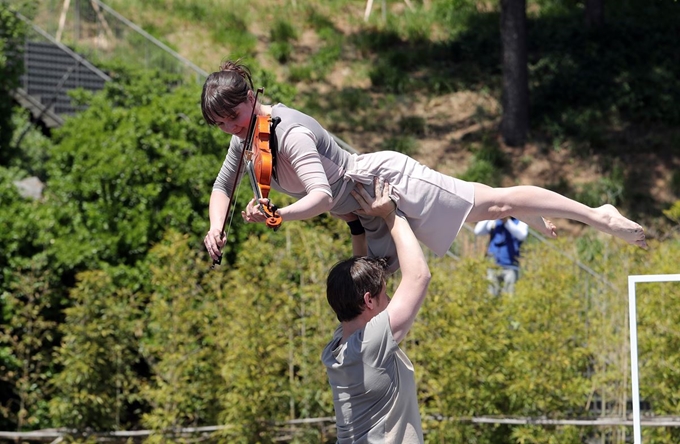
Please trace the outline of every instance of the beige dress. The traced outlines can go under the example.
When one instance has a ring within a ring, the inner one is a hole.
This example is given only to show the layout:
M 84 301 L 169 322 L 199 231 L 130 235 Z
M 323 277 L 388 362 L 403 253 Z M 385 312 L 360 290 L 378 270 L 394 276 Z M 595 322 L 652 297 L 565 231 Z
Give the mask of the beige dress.
M 474 203 L 474 189 L 473 184 L 440 173 L 421 164 L 408 156 L 396 152 L 384 151 L 375 153 L 360 155 L 355 159 L 354 168 L 345 173 L 345 180 L 369 185 L 365 188 L 373 195 L 373 178 L 377 176 L 389 182 L 393 187 L 393 199 L 397 202 L 399 215 L 406 217 L 417 238 L 438 256 L 444 255 L 450 248 L 472 208 Z M 395 245 L 383 220 L 378 218 L 359 217 L 366 231 L 370 256 L 389 258 L 390 269 L 391 273 L 398 268 Z M 343 208 L 340 204 L 333 211 Z M 354 200 L 350 195 L 349 199 Z

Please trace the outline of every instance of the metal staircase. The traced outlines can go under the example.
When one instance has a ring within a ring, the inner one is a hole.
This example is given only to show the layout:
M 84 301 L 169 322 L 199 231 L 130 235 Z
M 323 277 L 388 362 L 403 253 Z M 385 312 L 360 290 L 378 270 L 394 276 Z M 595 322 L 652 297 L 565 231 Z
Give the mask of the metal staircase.
M 60 126 L 64 118 L 86 108 L 73 104 L 68 91 L 79 88 L 94 92 L 101 90 L 110 77 L 79 55 L 66 46 L 58 42 L 50 35 L 24 17 L 21 13 L 16 13 L 17 17 L 24 21 L 32 28 L 33 32 L 26 41 L 24 49 L 24 73 L 20 78 L 20 85 L 13 93 L 14 98 L 22 106 L 30 110 L 36 120 L 40 120 L 49 128 Z

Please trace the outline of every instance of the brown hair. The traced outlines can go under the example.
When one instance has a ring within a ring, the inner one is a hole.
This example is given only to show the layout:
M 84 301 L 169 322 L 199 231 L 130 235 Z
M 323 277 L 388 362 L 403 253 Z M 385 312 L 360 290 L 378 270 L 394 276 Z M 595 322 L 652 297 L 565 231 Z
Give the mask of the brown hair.
M 209 75 L 204 84 L 201 97 L 201 107 L 204 119 L 210 125 L 216 125 L 215 117 L 232 118 L 235 116 L 234 109 L 240 104 L 246 101 L 248 92 L 253 90 L 253 84 L 250 71 L 248 67 L 240 63 L 240 59 L 235 61 L 226 61 L 220 66 L 220 70 Z
M 327 279 L 327 300 L 340 322 L 350 321 L 360 315 L 365 308 L 364 295 L 367 291 L 373 297 L 377 297 L 385 284 L 387 260 L 382 258 L 354 257 L 339 262 L 332 267 Z

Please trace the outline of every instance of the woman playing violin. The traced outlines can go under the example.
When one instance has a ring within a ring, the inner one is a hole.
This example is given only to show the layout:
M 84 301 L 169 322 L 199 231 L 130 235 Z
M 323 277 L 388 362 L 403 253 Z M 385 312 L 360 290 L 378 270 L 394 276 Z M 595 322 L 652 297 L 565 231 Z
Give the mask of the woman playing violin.
M 277 210 L 283 222 L 307 219 L 328 212 L 349 222 L 353 235 L 365 232 L 369 256 L 396 258 L 394 245 L 383 220 L 355 213 L 361 208 L 351 194 L 356 183 L 371 185 L 375 176 L 390 183 L 393 188 L 391 197 L 397 205 L 397 213 L 408 220 L 418 239 L 440 256 L 446 253 L 464 223 L 512 216 L 525 222 L 546 236 L 556 237 L 556 226 L 542 217 L 574 219 L 633 244 L 646 248 L 645 235 L 641 226 L 623 216 L 611 205 L 592 208 L 549 190 L 534 186 L 516 186 L 505 188 L 493 188 L 483 184 L 463 181 L 440 173 L 401 153 L 386 151 L 356 155 L 341 149 L 325 129 L 312 117 L 282 104 L 266 105 L 256 100 L 249 68 L 238 62 L 226 61 L 220 70 L 209 75 L 203 87 L 201 105 L 206 122 L 233 136 L 225 159 L 214 185 L 209 205 L 210 228 L 203 242 L 213 260 L 217 258 L 225 241 L 222 233 L 232 188 L 241 179 L 235 177 L 253 111 L 258 115 L 270 115 L 281 119 L 275 130 L 278 141 L 275 176 L 271 183 L 272 188 L 298 199 L 292 204 Z M 241 214 L 247 222 L 264 222 L 265 217 L 258 208 L 259 203 L 252 199 Z M 390 267 L 390 271 L 397 270 L 396 260 Z

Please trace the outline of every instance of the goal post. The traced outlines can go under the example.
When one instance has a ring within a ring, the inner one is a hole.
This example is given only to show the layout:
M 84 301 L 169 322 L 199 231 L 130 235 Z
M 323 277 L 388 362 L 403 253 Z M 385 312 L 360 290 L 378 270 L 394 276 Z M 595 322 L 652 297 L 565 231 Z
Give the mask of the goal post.
M 634 444 L 642 444 L 641 437 L 641 427 L 639 389 L 638 363 L 637 332 L 636 297 L 636 284 L 641 283 L 680 282 L 680 274 L 667 274 L 663 275 L 628 275 L 629 302 L 630 345 L 631 363 L 632 400 L 633 414 L 634 438 Z

